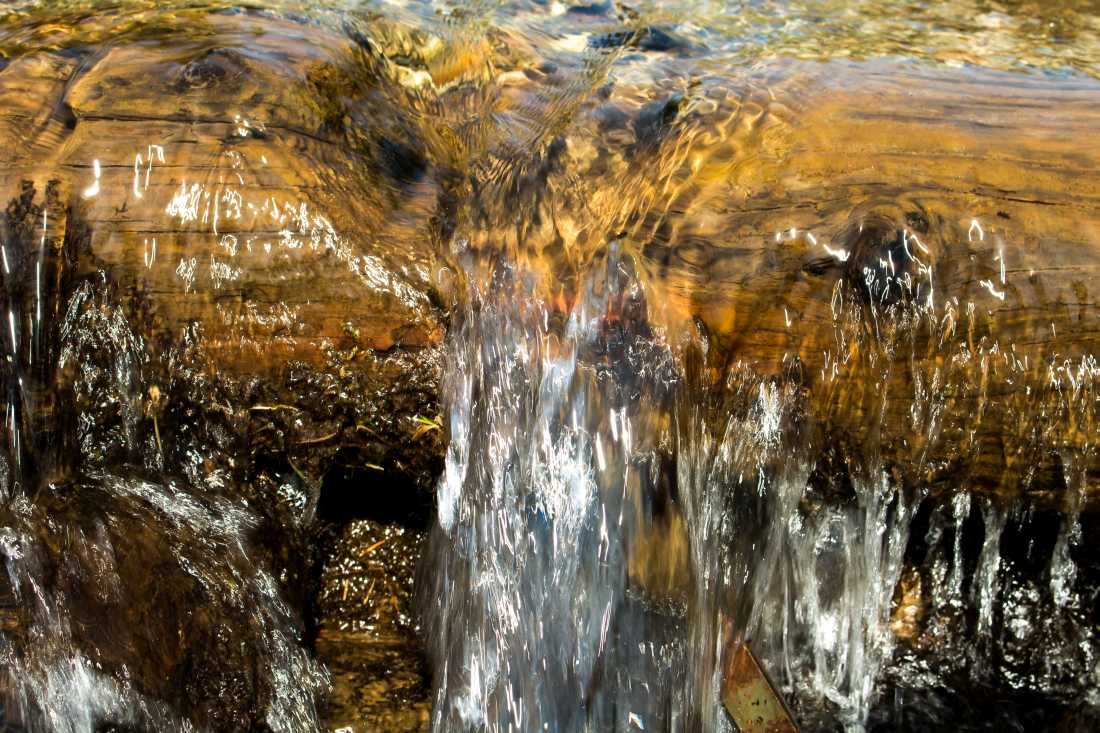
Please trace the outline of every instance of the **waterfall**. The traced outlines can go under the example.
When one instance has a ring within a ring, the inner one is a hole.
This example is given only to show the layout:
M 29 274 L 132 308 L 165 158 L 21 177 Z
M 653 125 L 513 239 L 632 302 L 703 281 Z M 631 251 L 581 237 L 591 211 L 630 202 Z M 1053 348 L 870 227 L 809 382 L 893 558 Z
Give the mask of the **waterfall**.
M 852 497 L 838 505 L 819 500 L 811 487 L 814 447 L 795 417 L 800 397 L 796 379 L 759 378 L 744 368 L 716 385 L 704 382 L 705 340 L 697 337 L 674 350 L 647 321 L 646 281 L 631 256 L 614 246 L 593 267 L 582 295 L 568 313 L 557 312 L 534 294 L 530 277 L 510 263 L 497 263 L 487 283 L 472 279 L 450 341 L 446 390 L 451 440 L 438 492 L 438 516 L 429 551 L 430 580 L 423 591 L 426 633 L 436 674 L 434 730 L 729 730 L 718 700 L 720 658 L 733 637 L 749 639 L 804 710 L 828 703 L 852 731 L 860 729 L 875 698 L 876 680 L 891 651 L 890 609 L 918 498 L 897 487 L 882 469 L 854 478 Z
M 1095 556 L 1100 367 L 1097 357 L 1097 156 L 1082 141 L 1097 125 L 1100 32 L 1072 2 L 1031 6 L 956 0 L 943 11 L 799 0 L 770 3 L 133 0 L 131 13 L 90 0 L 16 1 L 0 26 L 0 117 L 9 200 L 0 214 L 0 720 L 38 733 L 142 730 L 307 732 L 342 726 L 421 722 L 430 688 L 432 733 L 732 732 L 730 653 L 747 649 L 805 731 L 1095 728 L 1100 716 L 1100 566 Z M 360 689 L 396 672 L 403 678 L 368 702 Z M 406 603 L 418 557 L 417 621 Z
M 422 589 L 425 634 L 435 675 L 433 731 L 732 730 L 719 698 L 724 655 L 733 641 L 748 640 L 808 730 L 840 726 L 855 733 L 876 726 L 891 692 L 901 720 L 906 697 L 969 679 L 983 689 L 1035 686 L 1062 697 L 1088 683 L 1097 644 L 1083 626 L 1072 553 L 1081 540 L 1075 512 L 1062 523 L 1044 571 L 1047 587 L 1006 587 L 1002 544 L 1008 528 L 1026 525 L 1026 517 L 960 481 L 946 489 L 903 481 L 897 468 L 881 458 L 878 430 L 889 394 L 876 394 L 861 461 L 842 456 L 807 403 L 803 366 L 793 357 L 772 375 L 739 361 L 716 371 L 707 332 L 696 324 L 669 325 L 654 309 L 666 284 L 655 280 L 626 241 L 613 241 L 582 268 L 582 286 L 570 307 L 546 295 L 538 273 L 524 269 L 526 258 L 475 249 L 457 233 L 454 254 L 466 277 L 449 340 L 445 390 L 450 440 Z M 911 374 L 911 449 L 916 464 L 941 436 L 948 383 L 969 390 L 972 367 L 990 374 L 997 345 L 974 356 L 956 337 L 953 305 L 942 318 L 931 300 L 885 300 L 896 280 L 868 268 L 860 285 L 838 284 L 834 297 L 835 359 L 823 382 L 838 391 L 853 374 L 888 382 L 893 357 L 932 345 L 955 357 L 950 370 Z M 1013 670 L 1041 638 L 1051 649 L 1045 678 L 1015 677 Z M 1055 403 L 1063 413 L 1092 408 L 1086 398 Z M 1084 675 L 1074 687 L 1055 667 L 1066 662 Z M 1053 624 L 1032 616 L 1053 608 Z M 1009 605 L 1029 616 L 1013 622 Z

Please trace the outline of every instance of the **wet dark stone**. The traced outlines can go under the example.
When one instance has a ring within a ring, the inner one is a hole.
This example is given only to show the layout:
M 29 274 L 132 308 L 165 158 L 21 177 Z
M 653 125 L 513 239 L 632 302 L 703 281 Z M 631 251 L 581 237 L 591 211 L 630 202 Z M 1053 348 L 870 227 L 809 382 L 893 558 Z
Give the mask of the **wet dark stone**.
M 1078 706 L 1071 703 L 1054 704 L 1040 696 L 1023 694 L 1007 698 L 997 690 L 973 682 L 965 678 L 950 680 L 949 686 L 930 689 L 894 685 L 887 689 L 881 702 L 872 709 L 867 725 L 868 733 L 925 733 L 929 731 L 958 731 L 962 733 L 1029 733 L 1033 731 L 1058 731 L 1062 733 L 1091 733 L 1098 722 L 1094 713 L 1084 705 Z
M 66 129 L 72 130 L 76 127 L 78 120 L 75 113 L 72 108 L 68 103 L 63 103 L 59 105 L 55 115 L 65 125 Z
M 823 503 L 836 504 L 848 502 L 856 498 L 850 470 L 846 460 L 847 451 L 835 444 L 829 444 L 819 455 L 808 479 L 808 491 L 805 499 Z
M 590 36 L 587 43 L 590 47 L 602 49 L 610 49 L 624 47 L 653 52 L 685 51 L 691 48 L 691 44 L 672 33 L 656 26 L 648 26 L 639 30 L 618 30 Z
M 1095 571 L 1089 567 L 1088 551 L 1074 557 L 1079 572 L 1068 590 L 1068 603 L 1056 602 L 1051 589 L 1051 560 L 1066 518 L 1059 512 L 1034 507 L 1009 514 L 999 538 L 999 567 L 993 580 L 999 596 L 987 630 L 981 632 L 973 599 L 980 595 L 979 563 L 989 526 L 977 501 L 960 517 L 947 496 L 925 498 L 912 523 L 904 564 L 919 578 L 914 587 L 921 589 L 915 635 L 902 634 L 883 681 L 883 694 L 871 713 L 870 731 L 962 730 L 971 731 L 1089 730 L 1090 713 L 1081 702 L 1091 687 L 1091 634 L 1097 623 Z M 1087 514 L 1081 518 L 1083 530 L 1077 547 L 1088 548 L 1096 541 L 1097 521 Z M 958 583 L 957 591 L 945 593 L 946 573 Z
M 61 352 L 61 320 L 58 316 L 65 311 L 65 291 L 70 285 L 77 253 L 85 246 L 82 228 L 77 223 L 65 230 L 64 239 L 55 234 L 43 238 L 40 226 L 43 216 L 63 226 L 67 218 L 58 181 L 49 181 L 41 200 L 36 200 L 34 187 L 25 181 L 21 186 L 19 196 L 11 201 L 0 216 L 0 236 L 3 240 L 9 272 L 1 277 L 0 304 L 15 320 L 20 337 L 30 343 L 30 349 L 20 349 L 16 355 L 0 361 L 0 385 L 7 394 L 18 424 L 23 427 L 23 439 L 17 442 L 8 441 L 3 450 L 3 469 L 0 473 L 0 488 L 9 494 L 16 486 L 25 491 L 31 490 L 41 479 L 40 471 L 45 470 L 52 476 L 67 474 L 75 460 L 68 422 L 72 418 L 61 409 L 57 389 L 57 365 Z M 41 290 L 36 284 L 39 265 L 41 270 Z M 38 323 L 33 316 L 39 313 L 45 316 Z
M 68 337 L 46 334 L 45 344 L 72 349 L 65 371 L 38 375 L 30 389 L 37 402 L 24 414 L 14 380 L 32 373 L 27 364 L 3 368 L 3 379 L 30 446 L 0 457 L 0 484 L 9 489 L 18 466 L 39 458 L 52 472 L 25 471 L 34 479 L 27 492 L 60 491 L 77 509 L 56 512 L 72 528 L 89 518 L 121 525 L 124 571 L 142 596 L 114 620 L 94 602 L 96 566 L 62 538 L 58 545 L 75 557 L 71 596 L 93 610 L 77 613 L 91 646 L 113 635 L 131 634 L 138 663 L 145 687 L 179 706 L 204 706 L 193 714 L 216 729 L 264 729 L 259 710 L 267 691 L 255 672 L 256 649 L 240 642 L 241 611 L 221 609 L 225 599 L 178 576 L 160 519 L 141 522 L 147 515 L 102 489 L 88 469 L 117 469 L 158 482 L 189 482 L 196 497 L 207 480 L 221 498 L 249 505 L 257 516 L 249 557 L 276 576 L 295 609 L 303 607 L 319 551 L 309 523 L 315 512 L 339 533 L 367 519 L 393 530 L 423 526 L 430 518 L 431 490 L 445 437 L 440 427 L 402 428 L 416 416 L 437 420 L 435 349 L 384 345 L 364 356 L 360 343 L 339 345 L 331 358 L 256 365 L 254 373 L 228 375 L 223 354 L 204 352 L 210 343 L 229 341 L 239 333 L 206 335 L 193 325 L 153 327 L 165 314 L 124 280 L 128 263 L 84 260 L 79 278 L 57 270 L 46 280 L 62 285 L 47 297 L 72 328 Z M 663 383 L 678 379 L 677 363 L 652 341 L 644 291 L 625 289 L 585 357 L 621 391 L 624 404 L 642 393 L 660 400 Z M 898 277 L 912 272 L 899 239 L 903 226 L 922 233 L 933 227 L 923 210 L 880 220 L 865 219 L 848 242 L 849 264 L 825 257 L 804 266 L 814 276 L 841 270 L 869 301 L 889 305 L 905 299 Z M 432 164 L 421 150 L 395 137 L 363 137 L 370 142 L 356 148 L 381 175 L 400 184 L 423 181 Z M 234 50 L 213 49 L 187 64 L 178 76 L 178 91 L 232 89 L 252 58 Z M 5 282 L 5 297 L 26 307 L 29 247 L 37 242 L 35 205 L 25 190 L 9 211 L 4 239 L 20 243 L 10 251 L 24 290 Z M 1049 518 L 1032 530 L 1005 532 L 1006 567 L 1019 563 L 1038 585 L 1058 528 Z M 653 27 L 596 36 L 591 45 L 661 53 L 689 49 L 689 44 L 668 29 Z M 548 176 L 566 142 L 558 136 L 544 159 L 515 181 L 534 209 L 518 211 L 517 220 L 540 223 L 539 199 L 554 182 Z M 412 679 L 417 657 L 406 650 L 371 650 L 358 683 Z M 852 479 L 839 454 L 821 455 L 810 483 L 823 502 L 850 500 Z M 651 243 L 655 259 L 667 264 L 674 254 L 688 266 L 711 268 L 718 249 L 677 230 L 675 249 L 665 241 Z M 634 121 L 639 142 L 659 142 L 681 113 L 679 96 L 651 103 Z M 624 670 L 641 685 L 668 673 L 669 664 L 629 670 L 631 626 L 624 621 L 618 652 L 600 673 L 610 679 Z M 305 101 L 329 100 L 321 129 L 343 133 L 347 77 L 336 73 L 322 92 Z M 643 487 L 658 516 L 673 515 L 678 499 L 663 455 L 652 484 Z M 322 616 L 358 619 L 372 599 L 362 582 L 345 597 L 326 596 Z M 1004 714 L 1040 729 L 1071 723 L 1017 709 L 1044 703 L 1023 695 Z M 105 107 L 134 94 L 139 84 L 111 72 L 102 96 Z M 933 700 L 927 716 L 913 718 L 912 730 L 983 713 L 976 705 L 958 704 L 956 717 L 939 717 Z M 961 529 L 968 587 L 977 551 L 973 509 Z M 382 573 L 408 579 L 413 548 L 403 547 Z M 366 532 L 338 549 L 341 557 L 379 552 Z M 1021 644 L 1005 667 L 1042 656 L 1043 644 Z M 609 106 L 600 130 L 629 128 L 630 118 Z M 1001 695 L 959 681 L 959 692 L 987 702 Z M 606 15 L 615 9 L 609 2 L 572 7 L 574 14 Z M 77 126 L 73 108 L 61 101 L 54 116 L 70 130 Z M 179 649 L 149 649 L 144 634 L 181 641 Z M 1039 469 L 1045 484 L 1055 484 L 1062 468 L 1045 459 Z M 158 653 L 180 654 L 167 662 L 168 682 L 151 666 Z M 272 286 L 273 280 L 245 285 L 242 302 Z M 1091 539 L 1074 550 L 1082 567 L 1089 562 Z M 364 104 L 364 128 L 381 113 L 377 104 Z M 116 220 L 102 219 L 99 234 L 118 234 Z M 257 91 L 242 102 L 260 107 L 267 98 Z M 370 50 L 366 35 L 352 33 L 353 43 Z M 421 711 L 425 701 L 391 695 Z M 338 165 L 360 161 L 330 150 Z M 150 298 L 179 299 L 178 292 L 161 290 Z M 369 251 L 375 240 L 354 241 L 357 251 Z M 105 654 L 104 665 L 118 669 L 120 658 Z M 355 298 L 337 292 L 338 310 Z M 918 534 L 925 545 L 930 509 Z M 123 365 L 131 372 L 117 379 L 111 369 Z M 612 178 L 610 168 L 592 168 L 589 172 Z M 429 293 L 434 308 L 443 311 L 443 299 Z M 899 684 L 898 701 L 915 699 Z M 121 724 L 104 723 L 102 730 L 127 730 Z M 783 262 L 771 251 L 768 266 Z M 1083 605 L 1097 605 L 1092 590 Z M 443 242 L 453 233 L 441 224 Z M 146 622 L 151 628 L 119 628 Z
M 634 45 L 636 41 L 637 33 L 633 31 L 621 30 L 590 36 L 587 44 L 591 47 L 601 49 L 611 49 Z
M 628 128 L 630 122 L 630 118 L 628 114 L 613 104 L 603 104 L 598 107 L 593 114 L 599 125 L 600 131 L 608 131 Z
M 655 26 L 648 26 L 638 39 L 638 46 L 641 50 L 658 52 L 681 51 L 688 49 L 691 45 L 686 41 L 667 31 Z
M 178 509 L 187 516 L 181 523 L 166 509 L 178 488 L 159 487 L 138 477 L 100 475 L 83 477 L 39 494 L 37 509 L 50 517 L 50 522 L 34 522 L 32 545 L 21 550 L 40 564 L 41 574 L 36 578 L 50 598 L 62 599 L 73 635 L 70 654 L 80 653 L 100 671 L 133 683 L 137 693 L 167 707 L 169 712 L 216 731 L 246 731 L 261 726 L 275 691 L 262 669 L 265 664 L 286 664 L 264 638 L 267 631 L 257 612 L 263 596 L 252 595 L 252 587 L 235 586 L 241 582 L 252 584 L 255 567 L 235 544 L 247 547 L 252 541 L 248 536 L 235 537 L 225 546 L 226 537 L 209 531 L 227 505 L 200 496 Z M 161 719 L 155 716 L 136 725 L 141 731 Z M 99 721 L 105 727 L 129 723 L 108 718 Z M 158 494 L 168 499 L 168 505 L 158 503 Z
M 676 119 L 680 111 L 683 101 L 682 95 L 676 94 L 664 99 L 649 103 L 641 109 L 634 123 L 635 134 L 639 144 L 654 144 Z
M 32 364 L 25 355 L 0 363 L 0 383 L 10 391 L 22 381 L 25 399 L 24 439 L 0 451 L 0 490 L 24 492 L 52 520 L 32 523 L 42 531 L 62 533 L 41 543 L 57 574 L 41 578 L 65 600 L 75 629 L 73 644 L 112 677 L 133 679 L 140 693 L 201 726 L 217 731 L 264 730 L 264 712 L 274 692 L 259 664 L 269 651 L 253 614 L 257 604 L 233 605 L 233 578 L 224 578 L 217 593 L 183 569 L 188 566 L 206 580 L 247 566 L 269 575 L 293 616 L 308 608 L 317 589 L 325 523 L 312 524 L 327 475 L 325 519 L 345 525 L 359 510 L 340 501 L 338 464 L 379 464 L 386 471 L 381 494 L 393 508 L 405 501 L 407 521 L 426 523 L 433 481 L 441 468 L 441 430 L 417 431 L 414 415 L 437 416 L 438 351 L 430 347 L 373 352 L 351 342 L 332 345 L 324 362 L 294 362 L 260 374 L 232 374 L 210 355 L 204 325 L 192 322 L 179 335 L 164 330 L 157 303 L 127 282 L 125 270 L 100 270 L 88 256 L 89 230 L 78 203 L 63 205 L 53 183 L 40 202 L 28 183 L 0 217 L 11 273 L 3 292 L 6 307 L 22 315 L 36 312 L 34 266 L 43 264 L 42 311 L 48 314 Z M 191 499 L 250 508 L 240 538 L 247 555 L 222 554 L 211 562 L 205 534 L 181 535 L 157 508 L 114 491 L 114 480 L 175 487 Z M 80 538 L 98 531 L 118 560 L 115 568 L 99 568 L 95 545 Z M 95 589 L 116 575 L 122 597 L 102 600 Z M 23 627 L 28 623 L 25 613 L 6 613 L 0 597 L 0 624 Z M 291 649 L 304 650 L 307 628 L 299 615 L 301 638 Z M 44 210 L 52 229 L 44 244 L 40 227 Z M 103 720 L 104 730 L 124 721 Z M 361 477 L 344 478 L 345 489 Z

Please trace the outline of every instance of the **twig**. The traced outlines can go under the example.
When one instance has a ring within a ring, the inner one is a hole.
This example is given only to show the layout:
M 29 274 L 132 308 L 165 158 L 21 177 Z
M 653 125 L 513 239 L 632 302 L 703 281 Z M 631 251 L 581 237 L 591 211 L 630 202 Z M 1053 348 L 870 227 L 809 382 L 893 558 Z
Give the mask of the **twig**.
M 315 438 L 299 441 L 297 445 L 306 445 L 324 442 L 332 439 L 336 437 L 340 434 L 340 430 L 337 430 L 329 434 Z
M 376 549 L 384 544 L 387 540 L 385 538 L 374 543 L 361 553 L 361 557 L 371 553 Z

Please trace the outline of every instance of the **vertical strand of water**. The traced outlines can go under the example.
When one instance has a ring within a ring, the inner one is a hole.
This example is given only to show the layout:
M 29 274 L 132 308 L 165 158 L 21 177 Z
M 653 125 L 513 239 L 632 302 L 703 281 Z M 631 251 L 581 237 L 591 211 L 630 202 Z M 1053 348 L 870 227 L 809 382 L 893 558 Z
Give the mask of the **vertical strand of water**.
M 999 601 L 1001 560 L 1000 544 L 1008 519 L 1008 511 L 1004 506 L 990 499 L 982 501 L 981 510 L 984 530 L 984 537 L 971 589 L 972 600 L 978 611 L 978 619 L 976 629 L 976 645 L 978 653 L 973 663 L 972 674 L 975 678 L 984 678 L 991 672 L 994 616 Z

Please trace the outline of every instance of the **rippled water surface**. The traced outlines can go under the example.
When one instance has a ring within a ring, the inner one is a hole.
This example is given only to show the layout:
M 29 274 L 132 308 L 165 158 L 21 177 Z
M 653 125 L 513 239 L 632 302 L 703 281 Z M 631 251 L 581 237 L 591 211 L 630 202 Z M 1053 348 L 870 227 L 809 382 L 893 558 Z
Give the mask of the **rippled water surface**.
M 344 729 L 326 701 L 351 709 L 382 696 L 413 711 L 422 687 L 431 709 L 352 729 L 460 731 L 735 731 L 723 702 L 723 666 L 733 644 L 747 639 L 804 730 L 1091 730 L 1100 724 L 1100 571 L 1095 555 L 1100 391 L 1100 4 L 1081 2 L 555 2 L 12 2 L 0 11 L 0 192 L 9 203 L 1 220 L 4 420 L 0 473 L 0 546 L 8 576 L 0 598 L 0 695 L 6 720 L 36 731 Z M 401 681 L 397 692 L 350 694 L 330 671 L 364 637 L 381 650 L 375 679 Z M 388 655 L 417 634 L 428 670 Z

